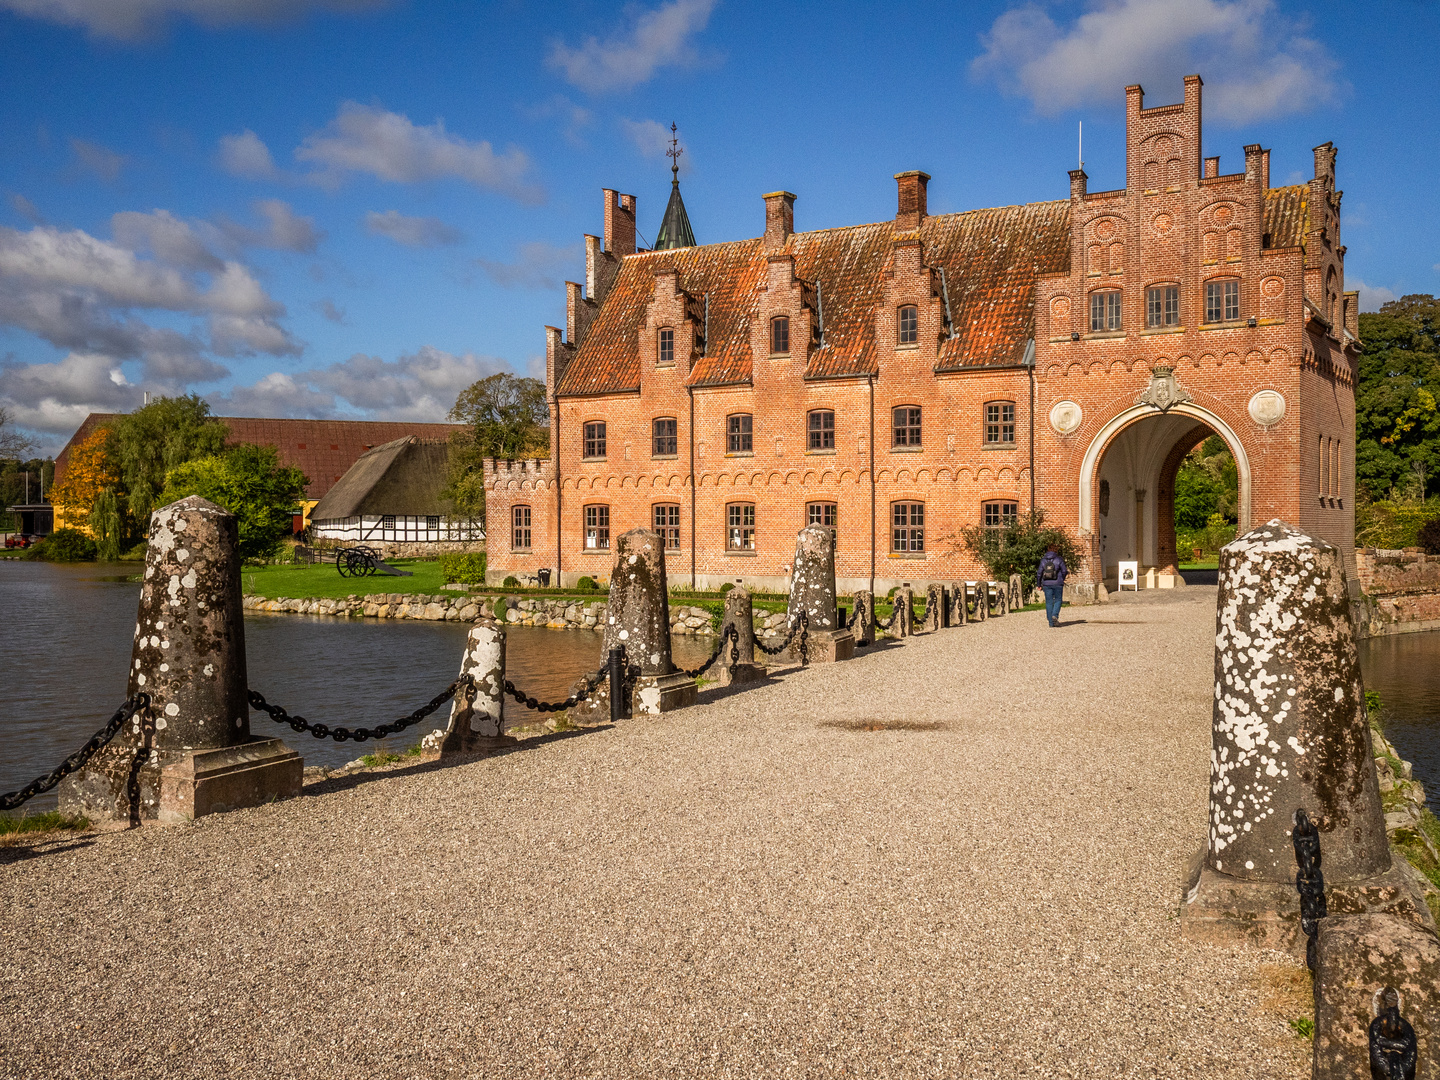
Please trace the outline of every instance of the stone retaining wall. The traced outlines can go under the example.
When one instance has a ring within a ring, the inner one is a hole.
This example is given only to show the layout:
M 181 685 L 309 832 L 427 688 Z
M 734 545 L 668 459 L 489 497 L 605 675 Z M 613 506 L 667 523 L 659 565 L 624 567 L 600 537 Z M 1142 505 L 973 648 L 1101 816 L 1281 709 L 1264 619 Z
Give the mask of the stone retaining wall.
M 1440 629 L 1440 556 L 1428 556 L 1418 549 L 1390 550 L 1367 548 L 1356 552 L 1357 575 L 1363 594 L 1351 605 L 1358 636 L 1367 637 Z

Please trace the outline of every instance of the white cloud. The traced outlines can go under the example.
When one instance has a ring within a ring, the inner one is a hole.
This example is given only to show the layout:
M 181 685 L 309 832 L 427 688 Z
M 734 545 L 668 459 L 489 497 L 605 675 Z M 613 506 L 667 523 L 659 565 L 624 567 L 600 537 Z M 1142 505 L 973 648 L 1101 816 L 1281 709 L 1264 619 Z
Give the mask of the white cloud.
M 390 0 L 0 0 L 0 9 L 61 24 L 83 28 L 94 36 L 128 40 L 139 40 L 161 29 L 172 16 L 182 16 L 212 27 L 248 23 L 271 24 L 288 20 L 312 10 L 340 13 L 364 13 L 385 6 Z
M 510 196 L 525 204 L 543 202 L 544 192 L 529 179 L 530 162 L 526 154 L 515 146 L 497 154 L 488 141 L 472 142 L 447 133 L 442 119 L 429 126 L 416 126 L 404 115 L 346 101 L 326 129 L 308 137 L 295 152 L 296 158 L 322 167 L 312 178 L 324 184 L 337 184 L 345 172 L 366 173 L 386 182 L 407 183 L 444 179 L 457 179 Z
M 1385 303 L 1398 299 L 1400 294 L 1396 291 L 1382 286 L 1370 286 L 1352 275 L 1347 275 L 1345 282 L 1346 289 L 1359 291 L 1360 311 L 1365 312 L 1376 312 Z
M 44 224 L 43 216 L 36 205 L 27 197 L 18 193 L 14 193 L 9 197 L 14 210 L 33 224 Z
M 275 177 L 278 173 L 267 145 L 252 131 L 247 129 L 238 134 L 223 136 L 219 141 L 219 160 L 223 169 L 235 176 L 253 179 L 266 179 Z
M 627 33 L 612 36 L 602 41 L 592 35 L 576 48 L 557 41 L 552 44 L 548 62 L 570 82 L 591 93 L 628 89 L 647 81 L 662 67 L 693 63 L 696 57 L 689 39 L 705 28 L 716 0 L 672 0 L 655 9 L 639 12 Z
M 544 241 L 534 241 L 519 245 L 519 256 L 515 262 L 509 263 L 480 259 L 474 261 L 494 282 L 506 288 L 557 289 L 561 287 L 564 274 L 574 267 L 581 254 L 579 245 L 560 246 Z
M 1184 75 L 1199 72 L 1205 79 L 1205 116 L 1234 124 L 1311 109 L 1335 100 L 1344 87 L 1337 79 L 1338 63 L 1322 45 L 1276 12 L 1273 0 L 1091 0 L 1085 13 L 1066 25 L 1058 25 L 1044 8 L 1033 3 L 1014 8 L 998 17 L 982 40 L 986 51 L 971 64 L 971 76 L 996 82 L 1005 92 L 1029 98 L 1039 113 L 1053 114 L 1091 103 L 1115 105 L 1122 86 L 1143 83 L 1167 102 L 1174 98 Z
M 125 411 L 143 402 L 141 389 L 128 383 L 114 358 L 102 354 L 72 353 L 53 364 L 12 365 L 0 367 L 0 400 L 18 427 L 48 433 L 73 432 L 88 413 L 94 411 Z
M 252 206 L 258 215 L 266 220 L 265 228 L 256 229 L 234 223 L 222 218 L 219 223 L 220 230 L 235 244 L 248 247 L 260 247 L 306 254 L 313 254 L 326 234 L 315 227 L 314 218 L 298 216 L 289 204 L 277 199 L 256 200 Z
M 331 298 L 324 298 L 312 305 L 326 320 L 339 324 L 345 324 L 346 312 L 337 306 Z
M 364 222 L 368 231 L 374 234 L 386 236 L 403 245 L 414 247 L 432 247 L 459 243 L 462 237 L 457 229 L 434 217 L 415 217 L 403 215 L 394 209 L 383 212 L 370 211 L 365 215 Z
M 175 217 L 167 210 L 158 209 L 150 213 L 123 211 L 111 216 L 111 231 L 117 243 L 133 252 L 150 251 L 161 261 L 190 271 L 221 272 L 225 262 L 210 249 L 216 239 L 213 227 L 202 226 L 199 230 L 191 224 Z M 202 237 L 201 231 L 211 234 Z
M 119 177 L 127 161 L 126 157 L 99 144 L 76 138 L 70 138 L 70 146 L 79 166 L 93 173 L 107 183 L 114 183 Z
M 227 391 L 205 395 L 218 415 L 269 417 L 304 417 L 327 418 L 337 414 L 333 395 L 317 391 L 298 381 L 294 376 L 280 372 L 272 372 L 250 386 L 237 386 Z
M 655 120 L 647 120 L 639 121 L 622 118 L 619 122 L 623 133 L 636 147 L 643 157 L 651 159 L 663 159 L 669 147 L 672 134 L 668 127 Z

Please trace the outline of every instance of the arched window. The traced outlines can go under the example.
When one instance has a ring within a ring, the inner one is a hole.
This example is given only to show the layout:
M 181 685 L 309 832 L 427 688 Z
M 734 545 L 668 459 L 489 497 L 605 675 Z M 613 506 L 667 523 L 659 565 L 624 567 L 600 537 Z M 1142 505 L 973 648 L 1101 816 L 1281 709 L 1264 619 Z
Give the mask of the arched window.
M 813 410 L 808 413 L 807 422 L 808 450 L 813 451 L 833 450 L 835 446 L 834 412 L 830 410 Z
M 987 446 L 1015 444 L 1015 403 L 1007 401 L 998 401 L 985 403 L 985 420 L 984 441 Z
M 727 417 L 727 454 L 753 454 L 753 418 L 751 414 L 732 414 Z
M 531 547 L 531 507 L 527 505 L 517 505 L 512 508 L 512 550 L 521 551 L 528 551 Z
M 1205 286 L 1205 323 L 1213 323 L 1235 321 L 1240 318 L 1239 280 L 1231 278 L 1208 281 Z
M 657 366 L 669 366 L 674 364 L 674 328 L 665 327 L 658 330 L 657 341 Z
M 789 336 L 789 320 L 787 316 L 777 316 L 771 320 L 770 333 L 770 351 L 772 355 L 788 353 L 790 349 Z
M 1090 331 L 1094 333 L 1117 331 L 1122 328 L 1121 317 L 1121 292 L 1117 290 L 1103 290 L 1090 293 Z
M 900 307 L 898 314 L 898 343 L 902 345 L 918 344 L 918 309 L 914 304 Z
M 922 422 L 922 412 L 920 407 L 910 406 L 902 406 L 892 409 L 893 428 L 893 447 L 921 446 Z
M 652 420 L 652 457 L 672 457 L 677 455 L 677 422 L 675 418 L 662 417 Z

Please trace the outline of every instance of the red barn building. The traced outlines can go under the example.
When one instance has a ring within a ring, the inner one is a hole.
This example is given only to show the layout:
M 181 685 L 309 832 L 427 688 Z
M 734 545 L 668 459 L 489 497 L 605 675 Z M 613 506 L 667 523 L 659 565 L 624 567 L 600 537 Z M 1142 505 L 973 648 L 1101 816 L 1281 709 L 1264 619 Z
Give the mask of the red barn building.
M 486 469 L 489 573 L 495 580 L 548 567 L 565 583 L 610 572 L 612 538 L 640 524 L 664 535 L 670 579 L 713 588 L 726 581 L 783 588 L 799 528 L 818 522 L 835 528 L 841 590 L 973 578 L 984 573 L 956 542 L 960 528 L 1042 509 L 1049 522 L 1074 530 L 1089 558 L 1074 580 L 1082 599 L 1124 559 L 1174 573 L 1173 482 L 1182 457 L 1212 433 L 1224 439 L 1238 463 L 1240 529 L 1279 516 L 1342 548 L 1353 571 L 1354 366 L 1358 337 L 1358 296 L 1344 291 L 1334 147 L 1317 146 L 1309 183 L 1271 189 L 1268 150 L 1246 145 L 1243 171 L 1225 174 L 1201 149 L 1201 78 L 1187 77 L 1183 103 L 1146 109 L 1141 86 L 1128 87 L 1126 188 L 1090 193 L 1083 171 L 1071 172 L 1068 200 L 930 216 L 924 172 L 899 173 L 897 216 L 888 222 L 796 233 L 790 192 L 767 194 L 760 238 L 700 246 L 671 219 L 680 200 L 673 192 L 661 251 L 636 251 L 635 197 L 605 190 L 603 237 L 586 236 L 586 284 L 569 283 L 566 329 L 546 327 L 552 451 L 548 460 L 491 463 Z

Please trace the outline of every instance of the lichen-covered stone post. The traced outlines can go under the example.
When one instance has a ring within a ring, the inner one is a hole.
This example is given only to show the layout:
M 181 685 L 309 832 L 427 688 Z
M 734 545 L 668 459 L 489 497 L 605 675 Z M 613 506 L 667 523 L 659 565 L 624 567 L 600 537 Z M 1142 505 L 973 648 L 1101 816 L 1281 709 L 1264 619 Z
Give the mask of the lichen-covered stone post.
M 860 590 L 853 593 L 854 605 L 850 629 L 857 645 L 874 643 L 875 639 L 875 610 L 873 593 L 867 590 Z
M 926 632 L 933 632 L 943 628 L 947 625 L 944 586 L 938 583 L 930 583 L 927 588 L 926 614 L 924 627 Z
M 506 676 L 506 631 L 493 619 L 479 619 L 469 632 L 460 669 L 460 676 L 470 675 L 473 680 L 473 688 L 462 687 L 453 698 L 449 724 L 440 743 L 440 759 L 454 755 L 474 753 L 514 744 L 517 740 L 502 734 L 504 687 Z
M 157 509 L 151 516 L 146 563 L 129 670 L 127 694 L 150 693 L 155 727 L 151 760 L 140 770 L 141 817 L 176 822 L 300 794 L 303 768 L 302 758 L 279 738 L 253 737 L 250 728 L 237 524 L 235 516 L 203 498 L 193 496 Z M 127 780 L 140 732 L 130 728 L 60 786 L 61 810 L 104 820 L 129 820 Z
M 798 532 L 787 613 L 789 625 L 793 626 L 802 613 L 808 616 L 807 653 L 809 663 L 837 662 L 852 658 L 855 638 L 849 629 L 840 629 L 838 624 L 834 561 L 834 541 L 830 529 L 812 525 Z M 789 650 L 798 657 L 799 639 L 798 634 Z
M 898 639 L 912 636 L 914 632 L 913 617 L 913 590 L 907 585 L 903 585 L 894 592 L 891 625 L 889 630 L 890 636 Z
M 989 583 L 990 593 L 996 616 L 1003 616 L 1007 614 L 1009 609 L 1008 592 L 1007 586 L 1002 582 L 995 581 Z
M 641 669 L 632 696 L 632 715 L 657 715 L 691 705 L 696 701 L 697 687 L 694 679 L 677 670 L 672 662 L 667 583 L 663 543 L 658 533 L 638 527 L 621 535 L 617 540 L 607 608 L 602 658 L 612 646 L 625 648 L 628 663 Z
M 1007 610 L 1015 611 L 1024 606 L 1023 597 L 1023 588 L 1021 576 L 1017 573 L 1009 575 L 1007 593 Z
M 966 583 L 971 587 L 974 605 L 974 620 L 983 622 L 989 618 L 989 584 L 986 580 Z
M 1196 867 L 1181 915 L 1190 936 L 1212 938 L 1238 935 L 1274 947 L 1303 949 L 1294 884 L 1296 864 L 1291 834 L 1296 809 L 1303 808 L 1318 827 L 1331 909 L 1365 911 L 1379 893 L 1369 887 L 1393 877 L 1341 555 L 1335 548 L 1275 519 L 1236 539 L 1221 551 L 1216 622 L 1209 826 L 1203 866 Z M 1335 898 L 1348 890 L 1356 892 L 1355 906 Z
M 949 587 L 948 596 L 950 607 L 950 626 L 964 626 L 968 621 L 966 586 L 964 582 L 957 581 L 951 583 Z
M 767 673 L 765 665 L 757 663 L 755 657 L 755 638 L 753 622 L 753 600 L 748 590 L 738 587 L 726 593 L 721 628 L 721 658 L 717 664 L 719 686 L 749 683 L 764 679 Z M 726 635 L 732 626 L 737 634 L 735 645 L 736 660 L 732 663 L 732 647 Z

